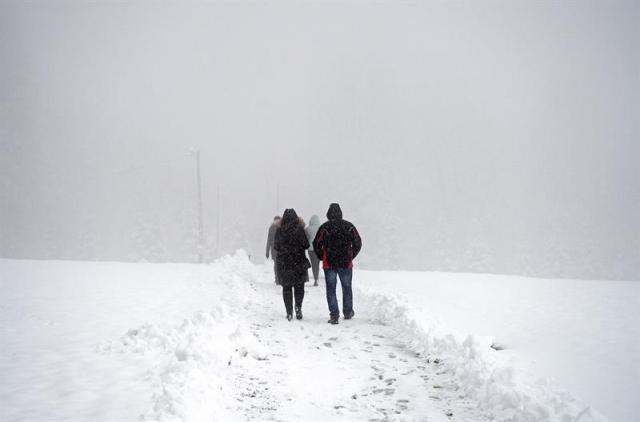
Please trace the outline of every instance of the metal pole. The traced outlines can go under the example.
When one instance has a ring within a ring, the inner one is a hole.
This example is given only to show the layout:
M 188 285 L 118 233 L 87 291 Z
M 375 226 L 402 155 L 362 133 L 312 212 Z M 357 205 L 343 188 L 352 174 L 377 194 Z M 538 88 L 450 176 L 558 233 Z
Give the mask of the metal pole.
M 216 197 L 217 202 L 216 225 L 216 257 L 219 255 L 220 251 L 220 208 L 221 210 L 220 203 L 220 185 L 218 182 L 217 186 Z
M 201 263 L 203 262 L 204 236 L 203 229 L 203 209 L 202 205 L 201 182 L 200 159 L 200 150 L 195 151 L 197 166 L 197 184 L 198 206 L 198 262 Z

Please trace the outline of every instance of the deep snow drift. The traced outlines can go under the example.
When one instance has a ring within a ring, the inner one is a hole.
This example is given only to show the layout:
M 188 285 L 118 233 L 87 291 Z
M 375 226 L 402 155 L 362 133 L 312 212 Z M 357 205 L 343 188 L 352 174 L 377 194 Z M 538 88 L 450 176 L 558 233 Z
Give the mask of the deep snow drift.
M 539 354 L 543 348 L 516 339 L 489 321 L 483 331 L 457 323 L 481 318 L 480 307 L 455 304 L 455 297 L 467 304 L 475 304 L 463 292 L 479 292 L 472 286 L 450 297 L 447 276 L 416 272 L 414 281 L 406 280 L 406 273 L 356 272 L 356 319 L 329 327 L 323 288 L 307 286 L 303 321 L 286 322 L 280 292 L 273 284 L 269 265 L 254 266 L 242 251 L 207 265 L 171 264 L 135 264 L 0 260 L 0 285 L 4 298 L 0 311 L 2 346 L 0 353 L 0 405 L 3 421 L 111 420 L 118 421 L 307 420 L 447 420 L 470 421 L 497 420 L 605 420 L 590 404 L 603 411 L 595 402 L 574 399 L 575 391 L 563 391 L 556 383 L 541 381 L 530 371 L 544 366 L 527 366 L 527 349 Z M 602 365 L 637 370 L 637 343 L 633 338 L 638 309 L 626 309 L 626 301 L 611 311 L 631 333 L 592 331 L 595 337 L 607 336 L 629 346 L 612 357 L 613 349 L 581 350 L 581 354 L 601 356 Z M 636 378 L 621 378 L 615 384 L 600 386 L 621 396 L 638 388 Z M 593 344 L 568 331 L 566 342 L 583 348 Z M 505 305 L 500 295 L 484 294 L 486 308 Z M 638 417 L 638 408 L 628 407 L 608 416 L 617 421 L 620 415 Z M 638 297 L 635 283 L 611 285 L 626 290 L 628 297 Z M 530 329 L 525 320 L 511 321 L 512 333 Z M 501 352 L 490 348 L 493 334 L 509 348 Z M 520 279 L 519 290 L 540 280 Z M 393 294 L 384 280 L 397 281 Z M 480 335 L 461 334 L 466 330 Z

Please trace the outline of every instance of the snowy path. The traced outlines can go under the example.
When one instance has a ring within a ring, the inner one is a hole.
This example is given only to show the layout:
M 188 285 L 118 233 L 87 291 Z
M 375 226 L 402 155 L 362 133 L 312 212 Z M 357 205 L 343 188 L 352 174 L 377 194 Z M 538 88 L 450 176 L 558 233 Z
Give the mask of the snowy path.
M 241 361 L 233 372 L 237 405 L 234 411 L 249 420 L 270 420 L 289 421 L 312 420 L 364 420 L 371 421 L 394 420 L 415 421 L 484 420 L 473 403 L 468 403 L 456 393 L 457 387 L 440 367 L 438 362 L 431 362 L 409 351 L 396 341 L 391 327 L 382 324 L 355 298 L 356 317 L 349 321 L 341 320 L 338 326 L 327 325 L 328 314 L 322 280 L 319 288 L 307 284 L 303 310 L 304 320 L 288 322 L 285 318 L 280 288 L 262 283 L 253 284 L 256 293 L 254 301 L 246 306 L 248 318 L 252 321 L 251 330 L 271 352 L 267 360 Z
M 280 288 L 272 284 L 272 265 L 252 265 L 242 250 L 210 265 L 89 263 L 36 261 L 0 261 L 0 283 L 6 299 L 0 307 L 0 380 L 0 421 L 30 421 L 211 422 L 258 421 L 506 421 L 606 421 L 596 411 L 546 381 L 538 379 L 512 365 L 506 353 L 493 351 L 489 338 L 453 333 L 437 319 L 443 312 L 432 306 L 420 308 L 374 286 L 371 273 L 357 272 L 354 281 L 355 319 L 329 326 L 324 287 L 307 285 L 302 320 L 286 321 Z M 386 273 L 396 286 L 407 275 Z M 438 283 L 429 290 L 430 295 L 442 288 Z

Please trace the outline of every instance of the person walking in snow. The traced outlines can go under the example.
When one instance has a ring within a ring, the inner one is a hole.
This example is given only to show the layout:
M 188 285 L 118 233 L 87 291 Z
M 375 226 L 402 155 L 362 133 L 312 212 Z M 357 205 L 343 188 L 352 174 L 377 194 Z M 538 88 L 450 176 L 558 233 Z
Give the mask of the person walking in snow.
M 327 212 L 328 221 L 320 226 L 313 241 L 313 248 L 317 257 L 323 261 L 323 268 L 325 275 L 326 293 L 330 315 L 329 323 L 338 325 L 339 315 L 339 309 L 336 294 L 337 279 L 339 276 L 342 289 L 343 314 L 345 319 L 351 319 L 355 314 L 353 307 L 352 282 L 352 274 L 353 260 L 359 253 L 362 245 L 360 235 L 353 224 L 343 219 L 339 204 L 331 203 Z
M 283 289 L 283 298 L 288 320 L 291 321 L 293 317 L 293 302 L 295 298 L 295 306 L 296 318 L 300 320 L 303 316 L 301 308 L 304 296 L 304 284 L 308 279 L 308 269 L 310 265 L 304 251 L 310 246 L 303 227 L 294 209 L 286 209 L 281 220 L 280 225 L 276 230 L 274 238 L 274 248 L 277 253 L 276 267 Z
M 309 221 L 309 225 L 305 228 L 305 232 L 307 236 L 308 242 L 312 243 L 315 237 L 320 225 L 319 217 L 316 215 L 312 215 Z M 319 261 L 320 261 L 313 250 L 311 245 L 308 250 L 308 253 L 311 264 L 312 272 L 314 279 L 314 286 L 318 286 L 319 270 Z
M 274 262 L 274 277 L 276 286 L 281 284 L 278 276 L 276 260 L 277 256 L 277 253 L 274 248 L 274 240 L 276 231 L 280 224 L 281 216 L 275 216 L 272 223 L 269 228 L 266 246 L 266 258 L 269 259 L 270 254 Z
M 298 221 L 301 227 L 305 230 L 306 223 L 302 217 L 298 216 Z M 305 273 L 305 282 L 308 282 L 309 280 L 308 270 Z M 306 230 L 305 233 L 306 235 Z

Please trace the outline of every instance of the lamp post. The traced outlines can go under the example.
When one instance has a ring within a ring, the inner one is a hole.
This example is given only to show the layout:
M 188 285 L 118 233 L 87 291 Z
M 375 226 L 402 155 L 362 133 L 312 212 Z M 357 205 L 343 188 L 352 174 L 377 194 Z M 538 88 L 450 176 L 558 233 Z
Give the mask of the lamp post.
M 200 159 L 200 150 L 196 149 L 192 149 L 191 152 L 196 158 L 196 166 L 197 188 L 197 197 L 198 219 L 198 243 L 197 247 L 198 253 L 198 263 L 202 263 L 203 261 L 204 238 L 203 227 L 203 208 L 202 203 L 201 182 Z

